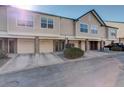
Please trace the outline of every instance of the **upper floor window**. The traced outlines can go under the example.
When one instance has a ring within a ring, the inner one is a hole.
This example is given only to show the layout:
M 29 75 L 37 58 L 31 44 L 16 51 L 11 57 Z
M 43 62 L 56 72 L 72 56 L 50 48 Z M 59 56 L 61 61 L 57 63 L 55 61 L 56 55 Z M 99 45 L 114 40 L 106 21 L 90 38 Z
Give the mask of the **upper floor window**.
M 41 28 L 53 28 L 53 19 L 48 19 L 44 17 L 42 17 L 41 20 Z
M 17 25 L 19 26 L 32 27 L 33 27 L 33 16 L 30 16 L 25 15 L 21 16 L 17 16 Z
M 83 32 L 87 33 L 88 31 L 88 25 L 86 24 L 80 24 L 80 31 Z
M 52 19 L 48 19 L 48 28 L 53 28 L 53 20 Z
M 91 25 L 91 33 L 96 34 L 98 33 L 98 27 L 95 25 Z
M 114 30 L 111 30 L 111 36 L 117 37 L 116 36 L 116 30 L 112 29 Z
M 41 20 L 41 27 L 43 28 L 47 28 L 47 18 L 42 17 Z

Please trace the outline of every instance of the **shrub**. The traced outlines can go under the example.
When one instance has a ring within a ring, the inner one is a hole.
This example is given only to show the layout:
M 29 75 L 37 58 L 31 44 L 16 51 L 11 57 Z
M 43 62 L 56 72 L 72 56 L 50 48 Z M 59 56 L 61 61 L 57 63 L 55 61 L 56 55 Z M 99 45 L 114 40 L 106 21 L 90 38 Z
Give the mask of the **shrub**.
M 114 51 L 121 51 L 124 50 L 120 47 L 112 47 L 111 50 Z
M 6 52 L 2 50 L 0 50 L 0 59 L 8 57 L 7 56 L 7 52 Z
M 74 48 L 66 48 L 64 51 L 64 57 L 69 59 L 73 59 L 78 58 L 84 55 L 84 51 L 79 48 L 72 47 Z

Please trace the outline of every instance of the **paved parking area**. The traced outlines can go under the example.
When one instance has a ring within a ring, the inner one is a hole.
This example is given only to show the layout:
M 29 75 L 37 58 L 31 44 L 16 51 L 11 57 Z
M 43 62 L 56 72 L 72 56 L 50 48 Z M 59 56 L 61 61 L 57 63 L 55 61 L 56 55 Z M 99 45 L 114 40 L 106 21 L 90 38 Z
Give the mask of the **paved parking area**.
M 12 56 L 11 54 L 12 59 L 10 60 L 5 64 L 1 67 L 0 68 L 0 74 L 8 73 L 17 71 L 29 69 L 37 67 L 46 66 L 57 64 L 60 64 L 70 62 L 83 60 L 83 61 L 88 59 L 100 57 L 109 55 L 118 54 L 116 53 L 120 54 L 118 53 L 120 52 L 110 53 L 95 51 L 89 51 L 87 52 L 86 52 L 84 56 L 80 58 L 71 60 L 69 60 L 63 57 L 62 53 L 49 53 L 35 54 L 37 55 L 33 54 L 19 54 Z
M 0 86 L 3 87 L 99 87 L 120 86 L 124 86 L 124 80 L 123 76 L 120 74 L 124 74 L 120 71 L 123 71 L 119 68 L 123 67 L 124 58 L 123 57 L 124 55 L 116 55 L 112 56 L 107 56 L 94 58 L 83 61 L 79 61 L 71 62 L 60 64 L 52 65 L 43 67 L 39 67 L 28 70 L 25 70 L 8 74 L 0 75 Z M 118 59 L 122 58 L 121 59 L 121 60 Z

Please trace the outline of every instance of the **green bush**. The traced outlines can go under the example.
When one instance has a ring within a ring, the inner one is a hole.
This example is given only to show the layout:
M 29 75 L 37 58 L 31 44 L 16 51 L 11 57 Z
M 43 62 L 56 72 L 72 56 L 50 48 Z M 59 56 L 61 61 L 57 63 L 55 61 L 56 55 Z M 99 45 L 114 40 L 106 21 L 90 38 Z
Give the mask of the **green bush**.
M 122 51 L 124 50 L 120 47 L 112 47 L 111 50 L 114 51 Z
M 64 51 L 64 57 L 69 59 L 73 59 L 78 58 L 84 55 L 84 51 L 79 48 L 72 47 L 74 48 L 66 48 Z
M 7 56 L 7 52 L 6 52 L 2 50 L 0 50 L 0 59 L 8 57 Z

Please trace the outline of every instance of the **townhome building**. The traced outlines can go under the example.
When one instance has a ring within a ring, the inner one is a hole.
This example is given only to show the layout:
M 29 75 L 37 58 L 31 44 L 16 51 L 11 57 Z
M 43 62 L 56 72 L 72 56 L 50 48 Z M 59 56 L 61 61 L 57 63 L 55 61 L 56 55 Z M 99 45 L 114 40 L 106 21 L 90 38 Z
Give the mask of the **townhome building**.
M 122 43 L 124 44 L 124 22 L 110 21 L 106 21 L 106 24 L 110 26 L 116 26 L 118 28 L 117 35 L 117 39 L 113 42 Z
M 95 10 L 93 10 L 89 11 L 78 18 L 76 19 L 69 18 L 55 15 L 51 14 L 43 13 L 34 11 L 24 10 L 9 6 L 5 6 L 4 5 L 0 6 L 0 49 L 4 50 L 9 53 L 43 53 L 54 52 L 63 51 L 67 42 L 72 46 L 80 48 L 85 51 L 92 50 L 99 50 L 103 48 L 105 44 L 106 41 L 111 41 L 117 39 L 116 35 L 117 31 L 118 28 L 111 26 L 107 26 L 105 23 Z

